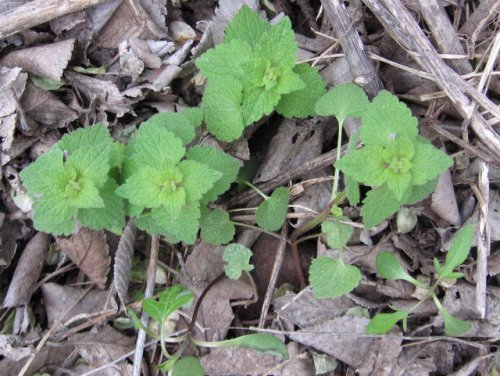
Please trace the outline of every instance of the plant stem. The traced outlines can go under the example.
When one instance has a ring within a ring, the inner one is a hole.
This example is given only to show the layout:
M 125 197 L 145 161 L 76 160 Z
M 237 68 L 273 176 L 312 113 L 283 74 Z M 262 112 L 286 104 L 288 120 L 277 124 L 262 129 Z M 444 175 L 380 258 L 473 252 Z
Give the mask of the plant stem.
M 340 160 L 341 154 L 342 133 L 343 127 L 344 119 L 338 119 L 338 133 L 337 142 L 336 157 L 336 161 Z M 331 197 L 332 202 L 336 197 L 338 189 L 339 181 L 339 173 L 340 173 L 339 169 L 338 169 L 334 167 L 334 178 Z
M 273 232 L 265 230 L 257 226 L 248 224 L 246 223 L 233 221 L 229 221 L 234 225 L 247 228 L 257 230 L 268 235 L 278 239 L 279 240 L 281 240 L 281 237 L 277 234 Z
M 239 182 L 246 185 L 252 189 L 257 193 L 265 200 L 269 199 L 269 196 L 268 196 L 264 193 L 258 188 L 254 185 L 246 180 L 238 180 L 238 182 Z

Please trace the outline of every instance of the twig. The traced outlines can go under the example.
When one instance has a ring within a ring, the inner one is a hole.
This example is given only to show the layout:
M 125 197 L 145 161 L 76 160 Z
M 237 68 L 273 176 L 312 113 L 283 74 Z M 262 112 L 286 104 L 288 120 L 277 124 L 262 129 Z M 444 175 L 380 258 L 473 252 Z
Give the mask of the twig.
M 153 295 L 154 291 L 156 272 L 157 261 L 159 248 L 159 235 L 155 235 L 151 237 L 150 258 L 147 273 L 147 278 L 146 287 L 144 295 L 145 300 Z M 146 337 L 146 332 L 142 329 L 140 329 L 137 337 L 134 357 L 133 376 L 140 376 L 141 372 L 141 367 Z M 147 313 L 143 311 L 141 315 L 141 323 L 144 327 L 148 327 L 148 317 Z
M 94 6 L 104 2 L 106 0 L 35 0 L 17 7 L 0 15 L 0 40 L 24 30 L 52 20 L 62 16 Z
M 276 286 L 276 284 L 281 267 L 283 263 L 286 247 L 287 242 L 286 240 L 288 229 L 288 225 L 285 220 L 281 233 L 281 241 L 279 242 L 272 271 L 263 303 L 261 310 L 261 313 L 258 326 L 260 328 L 264 326 L 265 319 L 267 315 L 269 308 L 273 292 Z

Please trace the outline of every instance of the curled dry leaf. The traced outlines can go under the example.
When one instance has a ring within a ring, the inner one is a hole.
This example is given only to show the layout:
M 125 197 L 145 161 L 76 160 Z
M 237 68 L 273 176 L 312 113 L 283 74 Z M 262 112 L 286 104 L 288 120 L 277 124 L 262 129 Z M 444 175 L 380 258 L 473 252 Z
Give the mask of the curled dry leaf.
M 104 231 L 94 231 L 83 227 L 78 233 L 68 238 L 57 238 L 56 242 L 61 249 L 78 267 L 90 280 L 103 289 L 105 286 L 110 265 L 110 260 L 109 249 Z
M 115 257 L 114 266 L 114 278 L 113 282 L 121 303 L 124 305 L 129 301 L 128 290 L 131 275 L 135 238 L 136 240 L 137 229 L 133 221 L 130 221 L 125 228 L 119 242 Z
M 35 75 L 50 78 L 54 80 L 60 80 L 62 76 L 63 72 L 72 56 L 75 40 L 69 39 L 57 43 L 17 50 L 10 53 L 0 60 L 0 64 L 9 67 L 21 67 L 26 71 Z
M 49 235 L 45 233 L 39 232 L 31 239 L 24 249 L 22 254 L 19 260 L 10 284 L 9 289 L 5 298 L 3 306 L 9 308 L 27 304 L 33 288 L 39 277 L 44 264 L 47 251 L 48 251 Z

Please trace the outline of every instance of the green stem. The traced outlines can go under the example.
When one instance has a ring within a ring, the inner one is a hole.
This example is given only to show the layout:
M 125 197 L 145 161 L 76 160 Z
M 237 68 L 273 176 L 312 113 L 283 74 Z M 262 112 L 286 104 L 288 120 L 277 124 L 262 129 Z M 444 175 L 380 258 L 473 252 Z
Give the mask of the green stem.
M 277 234 L 276 233 L 265 230 L 257 226 L 248 224 L 247 223 L 232 221 L 229 222 L 237 226 L 243 227 L 260 231 L 279 240 L 281 240 L 281 237 Z
M 338 119 L 338 133 L 337 142 L 336 157 L 336 161 L 340 160 L 341 155 L 342 135 L 342 134 L 344 119 Z M 332 189 L 331 200 L 335 199 L 337 194 L 339 182 L 339 173 L 340 173 L 339 169 L 335 168 L 333 185 Z
M 238 183 L 239 182 L 246 185 L 252 189 L 256 192 L 265 200 L 269 199 L 269 197 L 258 188 L 254 185 L 246 180 L 242 180 L 238 179 Z

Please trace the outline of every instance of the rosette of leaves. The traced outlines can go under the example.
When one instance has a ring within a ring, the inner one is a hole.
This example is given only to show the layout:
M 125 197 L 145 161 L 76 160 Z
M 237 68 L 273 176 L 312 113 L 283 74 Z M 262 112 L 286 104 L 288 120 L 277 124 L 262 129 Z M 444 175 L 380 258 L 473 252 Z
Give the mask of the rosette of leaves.
M 79 224 L 96 230 L 105 229 L 115 232 L 120 233 L 124 225 L 124 204 L 122 198 L 114 194 L 117 187 L 116 178 L 121 161 L 123 149 L 122 145 L 114 142 L 105 126 L 100 123 L 88 128 L 81 129 L 66 135 L 47 152 L 40 157 L 21 172 L 21 178 L 33 203 L 33 219 L 34 225 L 37 230 L 58 235 L 68 235 L 77 231 Z
M 135 218 L 135 224 L 141 229 L 151 234 L 162 234 L 171 242 L 183 241 L 189 243 L 195 243 L 203 207 L 227 190 L 236 177 L 239 165 L 228 155 L 211 147 L 197 146 L 187 151 L 185 146 L 194 136 L 194 132 L 187 136 L 183 127 L 172 126 L 177 120 L 187 117 L 182 113 L 170 113 L 168 119 L 164 117 L 157 118 L 144 122 L 126 147 L 123 172 L 125 182 L 117 189 L 117 193 L 129 201 L 128 214 Z M 201 116 L 189 116 L 195 128 L 201 121 Z
M 298 47 L 295 41 L 290 19 L 286 16 L 272 26 L 248 6 L 242 6 L 225 31 L 224 42 L 206 53 L 196 60 L 196 65 L 208 80 L 204 94 L 202 106 L 205 113 L 205 120 L 208 130 L 222 141 L 231 141 L 240 137 L 245 127 L 275 110 L 287 117 L 306 117 L 313 114 L 316 101 L 325 91 L 325 83 L 315 69 L 306 64 L 296 64 Z
M 411 113 L 407 106 L 399 101 L 397 97 L 386 91 L 382 91 L 366 107 L 360 114 L 362 121 L 360 129 L 360 134 L 364 147 L 351 150 L 341 159 L 335 163 L 335 167 L 340 169 L 348 178 L 346 182 L 350 184 L 363 184 L 373 187 L 364 200 L 362 209 L 363 221 L 367 229 L 375 226 L 396 212 L 402 205 L 413 204 L 427 197 L 435 189 L 438 175 L 452 165 L 452 159 L 443 152 L 434 147 L 428 140 L 418 135 L 417 120 Z

